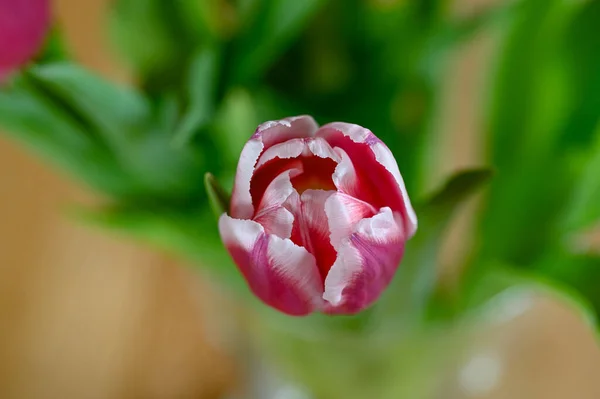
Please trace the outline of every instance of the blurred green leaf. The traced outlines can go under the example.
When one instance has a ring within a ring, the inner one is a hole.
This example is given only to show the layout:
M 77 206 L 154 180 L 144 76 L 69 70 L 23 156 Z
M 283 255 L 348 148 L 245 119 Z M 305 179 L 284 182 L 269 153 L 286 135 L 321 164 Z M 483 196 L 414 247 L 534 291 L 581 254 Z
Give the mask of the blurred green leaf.
M 218 146 L 220 153 L 227 162 L 235 168 L 244 144 L 249 140 L 257 127 L 262 121 L 258 119 L 256 107 L 257 103 L 256 98 L 252 97 L 248 91 L 241 88 L 232 88 L 225 96 L 215 119 L 215 140 Z
M 392 323 L 413 323 L 422 321 L 427 306 L 433 292 L 437 275 L 438 255 L 443 234 L 457 208 L 462 204 L 477 190 L 490 180 L 492 173 L 489 169 L 476 169 L 460 172 L 451 177 L 443 187 L 415 209 L 419 220 L 419 229 L 414 237 L 406 243 L 405 256 L 393 281 L 376 306 L 376 310 L 383 321 L 387 320 Z
M 229 210 L 230 196 L 211 173 L 206 173 L 205 175 L 204 182 L 206 189 L 210 205 L 214 214 L 218 218 L 224 213 L 228 213 Z
M 556 145 L 560 148 L 569 148 L 575 146 L 586 148 L 594 139 L 594 135 L 597 126 L 600 121 L 600 71 L 600 37 L 597 33 L 600 22 L 600 1 L 587 1 L 582 3 L 573 16 L 562 40 L 564 54 L 563 58 L 570 72 L 570 89 L 572 93 L 572 102 L 569 116 L 562 133 L 561 141 Z
M 578 295 L 586 299 L 587 302 L 593 306 L 597 316 L 600 317 L 600 290 L 598 290 L 598 281 L 600 281 L 600 257 L 584 253 L 577 253 L 567 246 L 563 248 L 559 247 L 545 253 L 543 258 L 538 261 L 533 267 L 532 271 L 537 273 L 538 277 L 552 280 L 557 282 L 578 292 Z
M 86 133 L 94 136 L 101 144 L 105 146 L 113 157 L 120 174 L 129 175 L 133 196 L 136 200 L 154 201 L 156 196 L 185 198 L 191 192 L 197 194 L 201 192 L 201 186 L 203 159 L 199 158 L 199 152 L 191 148 L 174 149 L 171 145 L 171 132 L 161 131 L 155 120 L 159 118 L 154 115 L 148 100 L 133 89 L 111 83 L 77 65 L 66 63 L 60 63 L 35 67 L 29 72 L 36 85 L 43 89 L 45 95 L 70 111 L 85 127 Z
M 254 19 L 245 31 L 239 32 L 238 39 L 234 42 L 231 84 L 235 85 L 253 81 L 261 76 L 266 70 L 278 57 L 285 48 L 307 23 L 312 15 L 327 1 L 323 0 L 271 0 L 261 2 L 257 11 L 253 13 Z
M 477 264 L 486 265 L 482 259 L 500 259 L 509 263 L 524 266 L 531 265 L 547 246 L 551 246 L 557 236 L 557 226 L 561 216 L 560 212 L 573 179 L 565 157 L 567 147 L 557 146 L 572 103 L 570 76 L 561 48 L 561 39 L 579 5 L 561 0 L 526 0 L 519 6 L 514 18 L 510 20 L 509 30 L 504 42 L 493 88 L 489 124 L 492 164 L 498 171 L 497 177 L 491 186 L 484 216 L 481 225 L 481 252 Z
M 202 33 L 206 31 L 201 14 L 203 1 L 190 0 L 164 1 L 160 0 L 115 0 L 111 9 L 110 22 L 110 32 L 114 42 L 131 64 L 143 87 L 154 94 L 164 89 L 172 89 L 181 86 L 183 76 L 181 72 L 188 63 L 191 55 L 195 54 L 204 37 Z
M 132 137 L 140 134 L 140 131 L 148 126 L 150 121 L 150 108 L 146 99 L 132 89 L 109 82 L 75 64 L 65 62 L 33 67 L 30 72 L 44 87 L 87 122 L 88 128 L 95 132 L 115 153 L 126 159 Z
M 67 59 L 69 55 L 69 53 L 66 47 L 62 31 L 58 26 L 53 26 L 47 36 L 45 43 L 41 53 L 35 58 L 35 63 L 40 64 L 52 62 L 63 61 Z
M 440 23 L 427 41 L 426 48 L 422 57 L 422 68 L 427 71 L 432 77 L 437 76 L 443 71 L 446 64 L 443 59 L 454 54 L 457 47 L 473 39 L 479 34 L 489 29 L 504 25 L 510 22 L 516 15 L 523 2 L 507 2 L 494 6 L 490 6 L 483 10 L 461 19 L 452 19 Z
M 128 174 L 120 169 L 113 155 L 102 141 L 90 131 L 89 126 L 73 111 L 38 87 L 27 72 L 12 81 L 10 85 L 0 90 L 0 124 L 4 131 L 48 160 L 89 185 L 111 195 L 127 196 L 137 189 Z
M 193 136 L 208 123 L 209 123 L 215 110 L 215 98 L 219 75 L 219 55 L 214 48 L 204 48 L 192 61 L 186 86 L 188 91 L 188 104 L 187 109 L 181 120 L 180 124 L 174 134 L 173 143 L 178 146 L 189 143 Z
M 565 226 L 567 230 L 566 233 L 572 233 L 600 224 L 600 125 L 596 132 L 596 143 L 591 149 L 589 159 L 584 169 L 580 178 L 576 183 L 572 196 L 572 200 L 567 207 L 568 212 L 567 214 Z
M 51 157 L 62 165 L 70 159 L 74 159 L 68 168 L 77 174 L 86 177 L 92 185 L 100 187 L 111 196 L 124 200 L 148 202 L 173 201 L 185 206 L 204 197 L 203 192 L 204 159 L 201 148 L 192 147 L 176 148 L 171 145 L 172 132 L 162 129 L 176 111 L 176 100 L 164 100 L 171 105 L 162 105 L 156 113 L 147 99 L 133 89 L 113 84 L 76 65 L 65 63 L 59 63 L 33 67 L 23 75 L 18 91 L 4 92 L 6 103 L 13 110 L 4 115 L 7 124 L 13 124 L 13 131 L 35 133 L 38 147 L 43 144 L 46 151 L 56 148 Z M 39 115 L 43 110 L 45 118 L 53 117 L 52 124 L 71 123 L 71 128 L 58 128 L 48 132 L 52 125 L 35 127 L 36 131 L 26 130 L 29 125 L 40 123 L 41 115 L 30 120 L 27 115 Z M 87 143 L 89 152 L 85 153 L 75 148 L 76 144 Z M 51 133 L 41 137 L 42 132 Z

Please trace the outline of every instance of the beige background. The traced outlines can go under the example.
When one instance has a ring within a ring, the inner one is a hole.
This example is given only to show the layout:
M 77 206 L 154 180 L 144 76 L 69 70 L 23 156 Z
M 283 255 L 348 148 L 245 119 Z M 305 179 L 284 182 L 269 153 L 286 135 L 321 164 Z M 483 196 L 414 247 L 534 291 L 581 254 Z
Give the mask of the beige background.
M 0 136 L 0 398 L 217 398 L 236 383 L 236 362 L 215 337 L 221 332 L 214 322 L 220 303 L 196 274 L 172 260 L 124 240 L 79 226 L 66 219 L 60 211 L 66 204 L 87 199 L 82 191 L 20 148 Z M 440 398 L 557 398 L 600 399 L 600 350 L 591 332 L 572 311 L 545 297 L 533 297 L 509 320 L 485 325 L 473 339 L 473 348 L 449 375 Z M 478 134 L 480 123 L 476 118 L 494 37 L 485 37 L 463 47 L 447 79 L 447 98 L 439 139 L 447 142 L 444 169 L 437 171 L 438 177 L 456 168 L 480 164 Z M 56 2 L 56 13 L 66 29 L 68 39 L 82 62 L 103 73 L 118 79 L 128 79 L 111 59 L 101 29 L 104 0 L 62 0 Z M 442 271 L 451 284 L 457 261 L 469 243 L 461 238 L 471 223 L 467 207 L 449 238 Z M 475 3 L 491 3 L 481 1 L 459 1 L 458 13 L 470 13 Z M 488 371 L 483 373 L 473 375 L 473 370 Z

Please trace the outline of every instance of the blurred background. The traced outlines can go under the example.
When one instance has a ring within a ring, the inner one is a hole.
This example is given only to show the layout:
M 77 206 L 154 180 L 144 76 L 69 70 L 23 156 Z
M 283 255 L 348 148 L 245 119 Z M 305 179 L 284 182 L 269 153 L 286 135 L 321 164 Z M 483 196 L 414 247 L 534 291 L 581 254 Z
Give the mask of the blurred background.
M 447 175 L 462 169 L 493 165 L 496 174 L 485 198 L 478 194 L 460 208 L 444 238 L 437 271 L 442 291 L 453 292 L 463 279 L 467 265 L 508 264 L 568 283 L 597 309 L 600 301 L 600 271 L 596 259 L 600 249 L 597 206 L 599 163 L 581 155 L 585 149 L 599 155 L 598 118 L 600 114 L 600 7 L 596 1 L 462 0 L 447 2 L 434 13 L 435 1 L 382 0 L 311 2 L 293 33 L 282 28 L 280 43 L 269 49 L 266 37 L 278 37 L 275 11 L 252 33 L 239 34 L 232 1 L 211 1 L 209 30 L 225 43 L 220 66 L 229 79 L 215 88 L 224 104 L 211 131 L 219 134 L 236 129 L 235 136 L 197 144 L 224 154 L 210 166 L 226 183 L 232 179 L 232 167 L 253 123 L 294 113 L 313 113 L 321 124 L 336 119 L 360 123 L 379 133 L 395 152 L 412 196 L 419 197 L 441 185 Z M 92 207 L 105 199 L 35 156 L 3 135 L 0 146 L 0 398 L 234 398 L 247 388 L 247 362 L 236 346 L 245 332 L 233 319 L 246 312 L 209 278 L 175 255 L 81 223 L 68 216 L 74 203 Z M 479 325 L 468 338 L 472 343 L 440 382 L 439 398 L 600 398 L 600 349 L 594 331 L 569 304 L 542 293 L 524 292 L 491 311 L 502 320 Z M 161 65 L 144 63 L 141 49 L 160 39 L 144 36 L 144 26 L 124 23 L 140 2 L 123 1 L 111 28 L 121 40 L 117 47 L 131 59 L 128 65 L 108 40 L 109 0 L 56 0 L 53 11 L 73 58 L 113 82 L 138 84 L 154 99 L 180 77 L 175 73 L 156 71 Z M 570 227 L 566 246 L 576 252 L 576 263 L 555 248 L 565 240 L 557 225 Z M 551 216 L 563 211 L 572 201 L 585 209 L 554 224 Z M 193 139 L 194 133 L 184 127 L 179 133 L 183 142 Z M 200 53 L 200 64 L 215 54 Z M 587 181 L 585 189 L 576 188 L 574 181 Z M 214 36 L 202 45 L 213 49 Z M 183 42 L 172 56 L 188 49 Z M 355 2 L 369 11 L 363 16 Z M 233 51 L 245 45 L 252 51 Z

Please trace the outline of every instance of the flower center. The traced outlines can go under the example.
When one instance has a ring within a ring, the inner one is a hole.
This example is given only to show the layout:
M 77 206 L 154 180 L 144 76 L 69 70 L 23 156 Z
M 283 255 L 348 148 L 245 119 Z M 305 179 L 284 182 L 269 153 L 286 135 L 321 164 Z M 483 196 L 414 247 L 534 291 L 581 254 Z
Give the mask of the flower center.
M 250 190 L 254 206 L 257 207 L 270 183 L 278 176 L 287 170 L 294 169 L 303 171 L 291 179 L 292 185 L 300 195 L 305 191 L 309 189 L 336 190 L 332 177 L 337 165 L 335 161 L 329 158 L 322 158 L 312 155 L 310 156 L 302 156 L 295 158 L 284 159 L 278 158 L 269 161 L 260 167 L 255 173 L 251 181 L 251 186 Z
M 332 177 L 332 176 L 338 163 L 329 158 L 322 158 L 314 156 L 300 158 L 303 166 L 303 173 L 291 179 L 292 185 L 300 195 L 301 194 L 308 189 L 336 190 Z

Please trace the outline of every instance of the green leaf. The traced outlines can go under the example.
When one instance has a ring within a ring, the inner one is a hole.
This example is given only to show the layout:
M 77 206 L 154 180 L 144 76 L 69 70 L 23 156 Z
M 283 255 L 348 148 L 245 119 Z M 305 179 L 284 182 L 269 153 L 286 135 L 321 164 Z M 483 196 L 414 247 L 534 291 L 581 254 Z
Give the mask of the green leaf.
M 227 92 L 215 119 L 215 129 L 214 136 L 220 152 L 228 163 L 233 166 L 237 164 L 240 154 L 244 145 L 249 139 L 260 122 L 257 115 L 256 102 L 256 98 L 251 96 L 249 92 L 241 88 L 234 88 Z
M 39 64 L 52 62 L 63 61 L 69 58 L 68 51 L 65 44 L 63 32 L 57 26 L 53 26 L 48 34 L 42 51 L 35 59 L 35 63 Z
M 234 44 L 234 52 L 232 86 L 252 81 L 260 77 L 273 62 L 277 60 L 280 54 L 292 40 L 302 29 L 321 6 L 327 2 L 323 0 L 271 0 L 263 2 L 260 11 L 255 13 L 255 19 L 247 31 L 240 32 L 239 37 Z
M 590 151 L 589 160 L 586 165 L 580 178 L 577 182 L 572 195 L 572 199 L 567 209 L 568 211 L 565 224 L 567 234 L 580 231 L 591 227 L 600 223 L 600 124 L 596 132 L 597 139 L 595 144 Z
M 121 52 L 130 62 L 144 87 L 154 93 L 166 89 L 172 89 L 181 85 L 182 76 L 181 72 L 189 62 L 190 55 L 195 53 L 202 40 L 205 29 L 201 12 L 201 2 L 190 0 L 165 1 L 161 0 L 118 0 L 113 2 L 111 10 L 110 29 L 111 36 Z
M 201 156 L 201 149 L 191 147 L 175 148 L 172 144 L 172 132 L 163 129 L 176 110 L 172 100 L 165 99 L 161 111 L 155 113 L 151 108 L 148 99 L 132 88 L 111 83 L 76 65 L 65 63 L 36 67 L 30 72 L 37 84 L 43 87 L 47 96 L 54 98 L 79 118 L 84 124 L 87 130 L 109 149 L 122 172 L 131 176 L 131 184 L 136 193 L 136 200 L 150 200 L 174 198 L 178 201 L 190 201 L 192 195 L 196 196 L 203 191 L 198 183 L 204 172 L 204 160 Z
M 204 182 L 206 189 L 210 205 L 213 212 L 218 219 L 223 213 L 227 213 L 229 210 L 230 196 L 227 192 L 219 183 L 214 176 L 210 172 L 205 174 Z
M 497 27 L 510 21 L 516 14 L 522 6 L 522 2 L 510 2 L 510 3 L 487 7 L 487 8 L 472 15 L 456 20 L 452 20 L 442 24 L 437 29 L 428 40 L 427 46 L 422 57 L 423 69 L 428 70 L 432 77 L 438 76 L 442 72 L 442 68 L 446 65 L 445 58 L 454 54 L 452 51 L 458 46 L 467 42 L 488 29 Z
M 457 208 L 467 200 L 476 191 L 491 179 L 492 173 L 489 169 L 476 169 L 460 172 L 451 177 L 443 187 L 415 209 L 419 220 L 419 229 L 414 237 L 407 242 L 404 258 L 393 281 L 376 306 L 376 311 L 381 322 L 402 325 L 402 327 L 410 326 L 423 320 L 427 306 L 433 293 L 437 274 L 437 258 L 443 234 Z
M 187 86 L 188 107 L 174 135 L 173 143 L 178 146 L 187 144 L 200 129 L 210 122 L 215 110 L 215 98 L 219 75 L 219 55 L 216 49 L 212 48 L 206 48 L 199 53 L 192 61 L 186 86 Z
M 571 111 L 566 124 L 562 133 L 562 140 L 558 145 L 563 148 L 577 146 L 585 149 L 594 139 L 594 134 L 600 119 L 600 80 L 600 52 L 596 50 L 600 47 L 600 35 L 596 35 L 600 21 L 600 2 L 596 1 L 581 2 L 580 6 L 570 22 L 562 42 L 564 54 L 563 58 L 570 71 L 570 85 L 572 93 Z
M 139 135 L 139 131 L 150 124 L 150 107 L 145 98 L 135 91 L 122 85 L 116 85 L 75 64 L 65 62 L 34 67 L 30 71 L 31 75 L 49 91 L 77 113 L 107 144 L 116 153 L 127 152 L 132 136 Z M 127 154 L 122 154 L 125 159 Z
M 0 90 L 0 124 L 5 132 L 21 142 L 54 164 L 64 169 L 69 173 L 95 188 L 112 195 L 128 195 L 137 188 L 132 185 L 129 175 L 121 169 L 112 154 L 101 140 L 90 131 L 89 125 L 61 103 L 34 84 L 26 72 L 12 81 L 10 85 Z
M 561 213 L 574 180 L 567 159 L 569 146 L 560 144 L 565 123 L 569 120 L 574 98 L 571 72 L 567 66 L 561 43 L 581 3 L 556 0 L 527 0 L 518 7 L 518 13 L 510 21 L 493 86 L 489 125 L 492 164 L 499 172 L 491 187 L 481 225 L 481 247 L 476 264 L 485 265 L 487 260 L 500 259 L 511 264 L 528 267 L 549 248 L 556 244 L 557 227 L 562 217 Z

